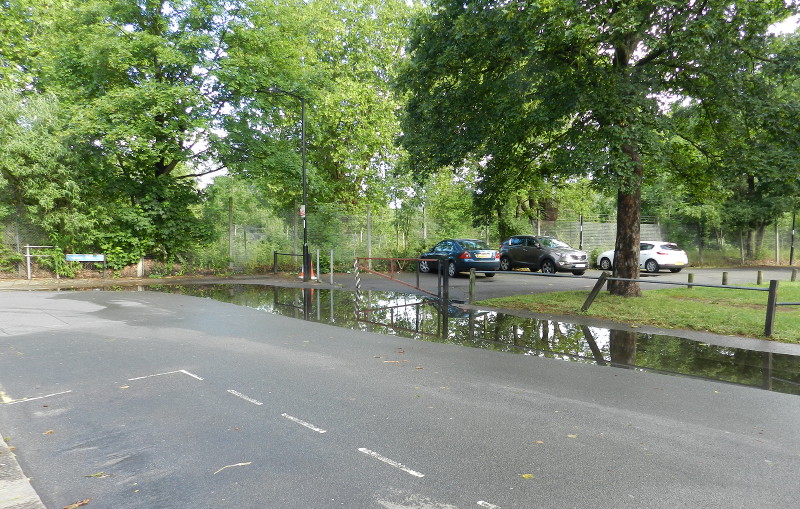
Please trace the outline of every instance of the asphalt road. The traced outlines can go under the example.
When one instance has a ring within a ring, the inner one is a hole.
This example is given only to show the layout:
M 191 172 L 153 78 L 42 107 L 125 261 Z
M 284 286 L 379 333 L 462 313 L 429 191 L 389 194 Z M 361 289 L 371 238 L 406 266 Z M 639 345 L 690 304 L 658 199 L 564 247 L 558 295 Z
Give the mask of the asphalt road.
M 591 290 L 602 272 L 598 270 L 588 270 L 584 277 L 576 277 L 568 273 L 546 275 L 539 272 L 532 273 L 526 270 L 515 270 L 510 272 L 499 272 L 490 278 L 477 274 L 476 279 L 476 296 L 478 300 L 514 295 L 541 293 L 556 291 Z M 678 273 L 667 272 L 651 273 L 641 272 L 640 277 L 642 291 L 667 288 L 675 283 L 687 283 L 689 274 L 693 274 L 694 284 L 722 285 L 724 272 L 729 286 L 757 283 L 759 270 L 764 283 L 772 279 L 780 281 L 790 281 L 793 269 L 785 267 L 763 268 L 690 268 Z M 360 275 L 362 289 L 385 290 L 393 287 L 399 291 L 414 291 L 405 285 L 380 276 L 366 273 Z M 465 301 L 469 298 L 469 278 L 465 273 L 449 280 L 451 299 Z M 428 292 L 436 293 L 438 288 L 438 277 L 434 274 L 419 274 L 419 287 Z M 408 272 L 391 274 L 393 278 L 413 286 L 417 286 L 417 274 Z M 337 274 L 334 283 L 350 288 L 355 288 L 355 276 Z M 329 283 L 328 275 L 323 275 L 320 282 Z
M 800 463 L 800 400 L 795 396 L 718 383 L 383 336 L 296 320 L 206 299 L 151 292 L 12 292 L 0 292 L 0 430 L 47 508 L 60 508 L 85 501 L 90 508 L 455 508 L 796 507 L 800 491 L 796 478 Z

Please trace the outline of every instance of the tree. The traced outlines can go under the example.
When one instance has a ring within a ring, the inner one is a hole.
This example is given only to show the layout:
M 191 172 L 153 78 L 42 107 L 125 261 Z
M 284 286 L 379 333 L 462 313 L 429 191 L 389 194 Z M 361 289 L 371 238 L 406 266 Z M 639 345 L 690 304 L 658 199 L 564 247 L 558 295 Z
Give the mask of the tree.
M 0 89 L 0 220 L 12 215 L 19 221 L 36 224 L 46 232 L 57 234 L 64 243 L 71 246 L 81 245 L 87 238 L 87 232 L 96 226 L 88 212 L 91 208 L 83 199 L 81 185 L 71 168 L 74 161 L 61 136 L 63 125 L 58 101 L 51 95 L 36 95 L 24 97 L 9 89 Z
M 797 11 L 797 2 L 713 0 L 676 2 L 671 0 L 633 1 L 558 0 L 534 2 L 523 0 L 433 0 L 430 10 L 418 19 L 409 49 L 411 56 L 399 79 L 401 89 L 411 95 L 403 122 L 403 144 L 408 148 L 418 171 L 431 171 L 442 166 L 458 166 L 464 160 L 483 161 L 486 192 L 496 195 L 515 183 L 541 179 L 550 174 L 591 176 L 596 183 L 617 191 L 617 227 L 615 276 L 637 279 L 641 188 L 647 165 L 664 157 L 662 137 L 672 129 L 667 102 L 691 100 L 703 105 L 724 94 L 740 70 L 752 67 L 769 53 L 767 27 Z M 637 283 L 615 283 L 611 293 L 628 296 L 641 295 Z
M 6 53 L 9 63 L 3 67 L 16 71 L 16 93 L 23 98 L 45 93 L 57 97 L 65 121 L 62 136 L 72 155 L 71 172 L 84 200 L 93 204 L 85 220 L 92 220 L 94 239 L 83 239 L 82 245 L 111 253 L 114 265 L 129 263 L 146 254 L 168 258 L 207 238 L 207 232 L 192 209 L 201 199 L 191 178 L 218 157 L 220 138 L 212 128 L 219 123 L 220 105 L 214 101 L 210 75 L 220 57 L 220 42 L 227 20 L 225 8 L 232 4 L 211 0 L 149 1 L 144 2 L 100 0 L 84 2 L 64 1 L 39 3 L 17 2 L 16 32 L 22 32 L 24 52 Z M 51 238 L 62 247 L 75 247 L 58 228 L 49 228 Z
M 387 178 L 400 155 L 393 142 L 399 130 L 395 113 L 400 104 L 389 86 L 389 76 L 403 49 L 410 9 L 403 0 L 376 2 L 365 0 L 288 0 L 279 2 L 247 1 L 226 38 L 228 59 L 224 62 L 219 91 L 233 109 L 224 123 L 231 149 L 224 159 L 231 172 L 257 179 L 288 206 L 298 201 L 300 188 L 300 105 L 296 98 L 269 92 L 270 87 L 277 87 L 303 98 L 306 104 L 306 128 L 310 209 L 317 203 L 341 203 L 351 207 L 366 197 L 383 204 L 391 182 Z

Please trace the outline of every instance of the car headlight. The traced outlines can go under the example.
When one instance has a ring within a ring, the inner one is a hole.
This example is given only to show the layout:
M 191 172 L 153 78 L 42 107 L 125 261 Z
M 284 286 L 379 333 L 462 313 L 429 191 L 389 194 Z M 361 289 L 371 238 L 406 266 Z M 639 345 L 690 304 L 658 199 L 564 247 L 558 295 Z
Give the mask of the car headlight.
M 554 255 L 558 258 L 560 262 L 566 262 L 568 258 L 568 257 L 567 253 L 559 252 L 554 252 Z

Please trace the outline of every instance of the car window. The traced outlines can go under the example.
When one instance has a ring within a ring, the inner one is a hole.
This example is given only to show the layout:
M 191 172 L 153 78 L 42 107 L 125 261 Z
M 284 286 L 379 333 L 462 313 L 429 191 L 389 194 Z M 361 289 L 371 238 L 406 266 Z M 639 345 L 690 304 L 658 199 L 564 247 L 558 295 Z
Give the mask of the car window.
M 465 250 L 480 250 L 491 249 L 485 242 L 477 240 L 463 240 L 459 242 Z
M 550 237 L 539 237 L 539 241 L 542 246 L 550 248 L 569 248 L 569 245 L 557 239 Z
M 451 250 L 452 242 L 448 241 L 443 241 L 441 242 L 435 246 L 434 251 L 437 252 L 448 252 Z
M 640 246 L 640 251 L 648 251 L 653 249 L 654 245 L 652 244 L 645 243 L 641 243 Z
M 524 239 L 519 237 L 512 237 L 510 240 L 509 245 L 516 246 L 520 245 L 524 245 Z
M 665 243 L 660 245 L 660 248 L 666 250 L 679 251 L 681 250 L 676 243 Z

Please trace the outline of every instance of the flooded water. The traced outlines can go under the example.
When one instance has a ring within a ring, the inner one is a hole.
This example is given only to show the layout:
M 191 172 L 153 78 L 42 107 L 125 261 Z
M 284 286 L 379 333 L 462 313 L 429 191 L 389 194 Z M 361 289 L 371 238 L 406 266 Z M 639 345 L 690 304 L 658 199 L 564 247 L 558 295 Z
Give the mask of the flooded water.
M 438 300 L 403 293 L 368 291 L 358 293 L 344 290 L 311 289 L 251 285 L 177 285 L 149 286 L 146 290 L 176 293 L 209 298 L 295 318 L 365 331 L 402 336 L 427 341 L 449 343 L 488 350 L 543 357 L 708 379 L 800 395 L 800 357 L 788 355 L 717 346 L 677 337 L 591 327 L 551 320 L 526 318 L 490 311 L 468 311 L 452 305 L 443 310 Z

